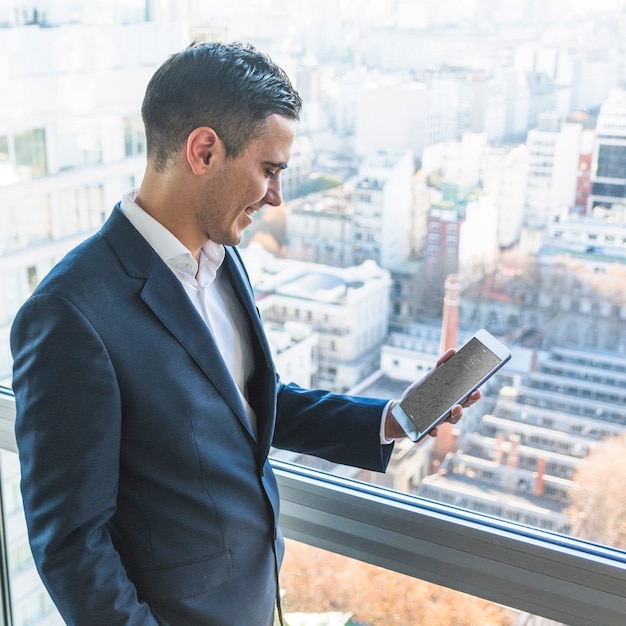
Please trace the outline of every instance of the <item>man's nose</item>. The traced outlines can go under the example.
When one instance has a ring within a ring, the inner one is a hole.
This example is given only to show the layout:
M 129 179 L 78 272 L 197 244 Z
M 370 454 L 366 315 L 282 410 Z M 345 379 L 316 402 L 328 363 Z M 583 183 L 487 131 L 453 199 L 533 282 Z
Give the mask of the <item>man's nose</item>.
M 267 192 L 264 198 L 264 203 L 268 204 L 272 206 L 278 206 L 282 204 L 282 191 L 280 179 L 278 176 L 270 181 L 268 187 Z

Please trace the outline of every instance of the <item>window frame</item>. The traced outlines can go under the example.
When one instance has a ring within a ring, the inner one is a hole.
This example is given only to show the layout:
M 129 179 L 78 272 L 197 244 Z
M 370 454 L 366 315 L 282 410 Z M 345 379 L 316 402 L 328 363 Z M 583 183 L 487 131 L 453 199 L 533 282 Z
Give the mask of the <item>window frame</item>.
M 414 496 L 336 476 L 286 462 L 271 460 L 281 495 L 280 527 L 286 537 L 410 576 L 573 626 L 602 626 L 626 623 L 626 552 L 481 515 Z M 16 452 L 14 433 L 15 405 L 12 391 L 0 387 L 0 448 Z M 0 545 L 0 579 L 3 605 L 0 609 L 0 623 L 10 624 L 10 600 L 3 524 Z
M 360 483 L 280 461 L 272 460 L 281 496 L 280 526 L 286 537 L 397 572 L 573 626 L 626 624 L 626 552 L 512 523 L 368 484 Z

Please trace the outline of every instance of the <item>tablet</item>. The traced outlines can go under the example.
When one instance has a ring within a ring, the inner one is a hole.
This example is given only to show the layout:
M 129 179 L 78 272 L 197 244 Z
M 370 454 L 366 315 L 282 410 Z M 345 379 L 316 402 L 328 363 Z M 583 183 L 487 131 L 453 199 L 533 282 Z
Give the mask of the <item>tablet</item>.
M 465 401 L 473 391 L 477 389 L 507 362 L 511 357 L 510 350 L 483 328 L 477 332 L 445 362 L 431 371 L 413 391 L 392 409 L 392 414 L 412 441 L 418 441 L 425 437 L 429 432 L 448 417 L 453 407 Z

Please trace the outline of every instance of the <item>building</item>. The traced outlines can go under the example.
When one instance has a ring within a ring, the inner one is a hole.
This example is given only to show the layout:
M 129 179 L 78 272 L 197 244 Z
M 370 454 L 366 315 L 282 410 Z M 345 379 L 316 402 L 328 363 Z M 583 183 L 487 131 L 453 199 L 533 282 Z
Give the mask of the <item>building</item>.
M 7 85 L 0 100 L 0 273 L 0 380 L 10 377 L 11 362 L 8 346 L 8 335 L 11 322 L 18 308 L 52 266 L 68 251 L 96 230 L 108 215 L 124 190 L 137 185 L 144 170 L 145 144 L 139 110 L 146 84 L 151 74 L 171 50 L 181 48 L 183 39 L 180 24 L 137 21 L 122 25 L 61 24 L 51 28 L 42 23 L 0 29 L 0 45 L 11 58 L 11 63 L 2 64 L 2 82 Z M 34 54 L 23 54 L 23 50 L 33 50 Z
M 243 249 L 243 253 L 254 287 L 260 313 L 265 324 L 303 323 L 311 327 L 318 337 L 318 355 L 317 372 L 312 381 L 313 386 L 339 392 L 346 392 L 378 369 L 379 351 L 387 333 L 389 313 L 389 296 L 391 285 L 390 273 L 371 260 L 347 269 L 274 258 L 267 254 L 256 255 L 254 250 Z
M 589 204 L 588 200 L 592 190 L 591 175 L 593 147 L 595 142 L 595 129 L 585 129 L 582 134 L 579 161 L 578 173 L 574 211 L 578 213 L 587 213 Z
M 520 239 L 523 223 L 528 171 L 528 155 L 526 145 L 521 144 L 511 148 L 489 146 L 483 155 L 481 176 L 483 192 L 492 196 L 497 209 L 497 231 L 498 245 L 500 249 L 507 249 L 517 244 Z
M 355 152 L 362 157 L 376 152 L 395 153 L 403 153 L 409 151 L 416 155 L 420 155 L 425 145 L 425 134 L 426 124 L 430 114 L 430 93 L 425 84 L 416 81 L 405 75 L 385 75 L 372 73 L 358 86 L 358 96 L 356 102 L 355 131 Z M 403 124 L 396 124 L 399 119 L 403 120 Z
M 265 324 L 265 330 L 272 355 L 273 362 L 276 370 L 284 382 L 293 382 L 304 388 L 310 388 L 317 373 L 317 336 L 309 325 L 295 322 L 287 322 L 283 324 Z
M 592 187 L 587 203 L 588 213 L 597 205 L 608 208 L 616 204 L 624 206 L 626 195 L 626 91 L 619 89 L 613 89 L 601 106 L 598 116 L 596 128 L 596 140 L 593 150 L 591 170 L 591 179 Z
M 352 196 L 354 229 L 354 263 L 359 264 L 369 259 L 373 260 L 383 268 L 391 269 L 406 262 L 409 258 L 413 191 L 412 187 L 414 171 L 413 155 L 410 150 L 400 155 L 379 153 L 368 156 L 360 167 L 358 179 Z
M 560 258 L 566 255 L 583 266 L 598 272 L 606 271 L 616 264 L 626 267 L 626 206 L 621 205 L 620 210 L 602 210 L 597 206 L 593 215 L 571 215 L 550 224 L 547 232 L 546 243 L 539 251 L 537 257 L 539 264 L 554 264 Z
M 428 216 L 428 228 L 424 256 L 427 268 L 442 278 L 452 273 L 459 273 L 459 241 L 461 226 L 465 217 L 466 203 L 465 199 L 459 197 L 457 188 L 453 185 L 443 185 L 443 191 L 439 200 L 432 201 Z
M 575 205 L 582 129 L 582 125 L 575 123 L 564 123 L 554 114 L 540 114 L 537 127 L 529 131 L 526 142 L 528 153 L 528 173 L 524 224 L 531 229 L 542 229 L 558 215 L 565 214 Z
M 288 205 L 287 227 L 288 257 L 297 260 L 343 267 L 372 260 L 388 270 L 404 263 L 409 259 L 413 197 L 413 180 L 414 168 L 411 152 L 401 155 L 373 154 L 363 161 L 354 185 L 347 185 L 292 201 Z
M 339 267 L 348 267 L 354 263 L 354 223 L 352 202 L 345 194 L 344 187 L 311 195 L 289 202 L 286 223 L 287 250 L 286 257 L 296 260 Z
M 484 280 L 465 289 L 462 298 L 460 319 L 463 327 L 485 327 L 529 346 L 541 346 L 546 349 L 561 345 L 579 345 L 594 350 L 612 350 L 626 355 L 626 268 L 620 263 L 604 264 L 599 272 L 591 262 L 585 264 L 570 252 L 548 256 L 550 249 L 544 249 L 544 261 L 550 260 L 549 264 L 534 264 L 529 268 L 501 267 Z M 592 253 L 581 253 L 591 261 Z

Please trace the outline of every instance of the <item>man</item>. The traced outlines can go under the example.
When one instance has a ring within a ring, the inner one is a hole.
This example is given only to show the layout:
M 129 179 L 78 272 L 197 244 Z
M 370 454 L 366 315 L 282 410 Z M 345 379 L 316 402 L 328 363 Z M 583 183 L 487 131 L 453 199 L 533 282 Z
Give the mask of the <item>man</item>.
M 23 497 L 33 556 L 46 586 L 67 623 L 88 626 L 251 626 L 269 626 L 273 620 L 283 542 L 277 526 L 279 493 L 267 457 L 270 445 L 321 456 L 329 460 L 384 472 L 395 438 L 404 434 L 389 412 L 393 402 L 340 396 L 281 383 L 277 378 L 247 278 L 235 247 L 261 206 L 281 204 L 280 174 L 287 166 L 302 101 L 283 72 L 262 54 L 247 45 L 202 44 L 171 56 L 149 81 L 142 109 L 147 139 L 147 168 L 140 188 L 124 196 L 100 232 L 73 251 L 53 269 L 16 317 L 11 336 Z M 457 406 L 453 422 L 463 410 Z

